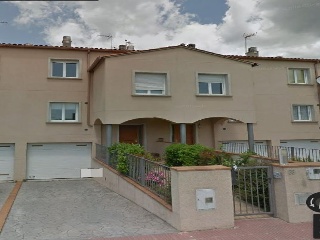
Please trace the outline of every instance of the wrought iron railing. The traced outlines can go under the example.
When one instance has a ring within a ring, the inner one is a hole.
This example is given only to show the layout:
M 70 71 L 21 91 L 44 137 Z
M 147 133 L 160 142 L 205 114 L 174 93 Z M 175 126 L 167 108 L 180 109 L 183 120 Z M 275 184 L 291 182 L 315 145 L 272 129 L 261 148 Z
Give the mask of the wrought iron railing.
M 127 157 L 128 172 L 125 175 L 142 186 L 148 189 L 154 193 L 167 202 L 171 204 L 171 175 L 170 168 L 166 166 L 157 163 L 141 157 L 128 154 Z M 107 149 L 107 147 L 102 145 L 96 144 L 96 158 L 116 170 L 117 170 L 118 158 L 116 154 L 110 154 Z
M 267 214 L 272 214 L 273 210 L 272 185 L 272 169 L 267 166 L 251 166 L 249 167 L 238 167 L 234 175 L 233 180 L 233 189 L 234 211 L 235 215 L 240 216 L 244 215 Z
M 104 163 L 108 164 L 107 160 L 107 156 L 108 150 L 107 152 L 107 147 L 99 144 L 96 144 L 96 151 L 95 158 L 99 160 L 104 162 Z
M 279 159 L 282 150 L 285 149 L 289 160 L 299 161 L 306 162 L 320 162 L 320 150 L 318 149 L 299 148 L 295 147 L 279 146 L 271 146 L 260 144 L 254 144 L 254 151 L 257 155 L 265 157 L 271 157 L 269 158 Z M 232 142 L 224 142 L 226 143 L 222 143 L 222 150 L 232 153 L 242 153 L 246 152 L 250 149 L 249 148 L 248 144 L 244 143 Z
M 170 168 L 166 166 L 159 164 L 144 158 L 132 155 L 127 155 L 128 159 L 128 165 L 129 171 L 127 176 L 136 182 L 145 187 L 156 194 L 164 200 L 169 203 L 171 203 L 171 175 Z

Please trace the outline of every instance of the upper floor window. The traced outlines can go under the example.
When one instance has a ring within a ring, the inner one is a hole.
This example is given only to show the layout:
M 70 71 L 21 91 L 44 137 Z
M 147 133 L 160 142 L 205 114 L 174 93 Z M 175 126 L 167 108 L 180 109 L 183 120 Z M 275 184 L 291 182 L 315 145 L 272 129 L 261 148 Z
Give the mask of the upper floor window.
M 67 103 L 55 102 L 51 102 L 49 105 L 49 121 L 52 122 L 78 122 L 79 120 L 79 103 Z
M 49 77 L 64 78 L 78 78 L 79 76 L 79 61 L 77 60 L 51 60 L 50 65 L 51 63 L 51 76 Z
M 225 74 L 198 74 L 198 94 L 201 95 L 227 95 L 228 93 L 228 88 L 227 75 Z
M 134 94 L 139 95 L 166 95 L 167 93 L 167 74 L 165 73 L 145 73 L 137 72 L 135 73 L 134 84 Z
M 313 112 L 314 110 L 312 105 L 293 105 L 293 120 L 296 121 L 313 121 L 313 116 L 314 116 Z
M 289 69 L 289 83 L 294 84 L 309 84 L 310 82 L 310 70 L 308 69 L 304 69 L 300 68 L 302 69 Z

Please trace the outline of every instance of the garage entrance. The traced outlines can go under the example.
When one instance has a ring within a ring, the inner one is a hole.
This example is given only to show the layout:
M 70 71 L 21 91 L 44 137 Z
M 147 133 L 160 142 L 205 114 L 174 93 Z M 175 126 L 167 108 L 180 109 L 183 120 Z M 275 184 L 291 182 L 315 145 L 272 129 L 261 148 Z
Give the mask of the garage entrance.
M 14 159 L 14 144 L 0 144 L 0 180 L 13 180 Z
M 87 168 L 91 167 L 91 143 L 46 143 L 44 144 L 40 143 L 38 144 L 28 144 L 27 155 L 27 179 L 44 179 L 67 178 L 80 178 L 80 169 Z

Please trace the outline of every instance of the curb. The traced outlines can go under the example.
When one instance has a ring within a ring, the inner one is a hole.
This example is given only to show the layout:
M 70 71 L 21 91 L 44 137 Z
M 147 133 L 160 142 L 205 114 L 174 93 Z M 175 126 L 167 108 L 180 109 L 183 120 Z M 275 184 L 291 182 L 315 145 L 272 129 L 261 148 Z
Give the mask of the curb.
M 6 201 L 0 211 L 0 234 L 5 224 L 7 218 L 9 214 L 13 204 L 19 191 L 22 184 L 22 181 L 18 181 L 15 185 L 13 189 L 9 195 Z

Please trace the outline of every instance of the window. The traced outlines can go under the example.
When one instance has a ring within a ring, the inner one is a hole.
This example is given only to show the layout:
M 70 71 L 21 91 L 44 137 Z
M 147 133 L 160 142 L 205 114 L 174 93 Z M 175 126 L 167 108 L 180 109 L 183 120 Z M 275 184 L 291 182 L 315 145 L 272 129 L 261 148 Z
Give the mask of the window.
M 309 69 L 289 69 L 289 83 L 294 84 L 306 84 L 310 83 L 310 73 Z
M 62 60 L 51 60 L 51 76 L 49 77 L 62 78 L 78 78 L 79 76 L 79 61 L 75 60 L 66 61 Z
M 198 74 L 198 94 L 203 95 L 227 95 L 227 75 L 223 74 Z
M 167 74 L 165 73 L 135 73 L 134 86 L 134 94 L 139 95 L 165 95 L 167 94 L 166 90 L 167 78 Z
M 49 121 L 52 122 L 78 122 L 79 120 L 79 103 L 50 103 L 50 107 L 49 116 L 50 114 Z
M 313 121 L 313 106 L 311 105 L 293 105 L 293 120 L 296 121 Z

